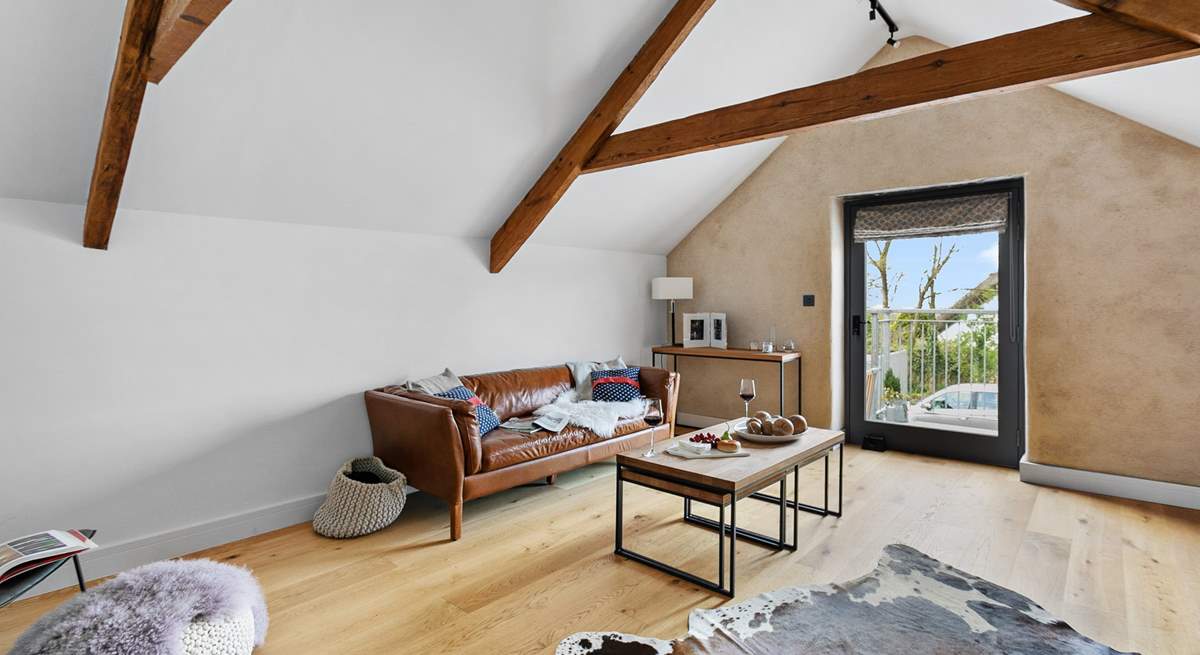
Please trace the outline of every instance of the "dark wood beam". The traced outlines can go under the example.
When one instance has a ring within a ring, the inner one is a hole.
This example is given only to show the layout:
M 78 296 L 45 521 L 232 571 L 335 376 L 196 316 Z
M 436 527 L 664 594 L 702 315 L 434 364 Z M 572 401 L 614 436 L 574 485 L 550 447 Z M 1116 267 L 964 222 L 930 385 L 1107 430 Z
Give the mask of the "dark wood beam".
M 643 94 L 715 0 L 677 0 L 675 5 L 568 142 L 491 239 L 490 271 L 499 273 L 527 240 L 581 172 L 583 165 L 613 132 Z
M 841 79 L 786 92 L 611 136 L 584 167 L 584 173 L 605 170 L 781 136 L 816 126 L 889 115 L 931 105 L 1069 80 L 1200 54 L 1197 44 L 1099 16 L 1086 16 L 940 51 L 868 70 Z
M 163 5 L 150 55 L 150 63 L 146 75 L 148 82 L 160 83 L 175 64 L 228 4 L 231 0 L 163 0 Z
M 102 250 L 107 248 L 146 87 L 146 75 L 162 0 L 127 0 L 122 30 L 102 124 L 99 143 L 85 211 L 83 246 Z
M 1063 4 L 1155 31 L 1161 32 L 1200 44 L 1200 1 L 1196 0 L 1056 0 Z

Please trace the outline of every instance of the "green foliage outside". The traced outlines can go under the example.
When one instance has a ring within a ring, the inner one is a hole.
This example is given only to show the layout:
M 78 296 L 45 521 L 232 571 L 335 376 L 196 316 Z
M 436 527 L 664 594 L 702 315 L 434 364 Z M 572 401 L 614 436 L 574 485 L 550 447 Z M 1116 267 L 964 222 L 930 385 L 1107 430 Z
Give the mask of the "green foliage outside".
M 890 344 L 882 352 L 909 351 L 909 401 L 917 401 L 944 387 L 959 383 L 998 383 L 998 336 L 995 322 L 964 315 L 949 317 L 962 320 L 963 330 L 952 338 L 941 337 L 947 323 L 922 322 L 918 315 L 897 313 L 890 323 Z M 900 380 L 893 370 L 888 369 L 883 382 L 885 393 L 893 397 L 901 396 Z M 868 329 L 868 352 L 874 352 L 874 339 L 879 337 Z M 948 316 L 938 315 L 943 320 Z

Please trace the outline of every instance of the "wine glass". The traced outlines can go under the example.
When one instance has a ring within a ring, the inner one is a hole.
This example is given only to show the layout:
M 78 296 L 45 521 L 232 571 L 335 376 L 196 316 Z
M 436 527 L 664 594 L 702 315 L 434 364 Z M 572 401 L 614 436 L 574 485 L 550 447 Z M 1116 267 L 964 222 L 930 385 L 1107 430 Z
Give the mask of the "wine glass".
M 749 418 L 749 404 L 756 396 L 756 389 L 755 380 L 751 379 L 741 379 L 740 384 L 739 395 L 745 405 L 745 416 Z
M 654 440 L 657 430 L 653 430 L 663 423 L 664 418 L 661 400 L 656 398 L 647 399 L 646 409 L 643 418 L 644 422 L 652 428 L 650 445 L 649 450 L 642 455 L 645 457 L 654 457 L 658 454 L 654 449 Z

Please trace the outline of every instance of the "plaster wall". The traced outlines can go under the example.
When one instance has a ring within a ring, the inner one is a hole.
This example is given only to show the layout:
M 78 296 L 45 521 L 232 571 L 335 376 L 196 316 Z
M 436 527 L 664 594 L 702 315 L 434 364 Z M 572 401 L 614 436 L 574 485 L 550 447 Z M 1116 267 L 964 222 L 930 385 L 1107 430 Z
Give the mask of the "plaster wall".
M 915 111 L 880 119 L 822 127 L 793 135 L 668 255 L 668 274 L 695 277 L 695 300 L 681 303 L 680 311 L 727 311 L 733 345 L 742 347 L 774 326 L 780 339 L 796 338 L 804 358 L 804 412 L 815 426 L 841 426 L 843 419 L 842 219 L 839 198 L 858 193 L 948 184 L 987 178 L 1021 176 L 1026 179 L 1027 443 L 1032 462 L 1194 485 L 1200 484 L 1200 402 L 1197 397 L 1200 343 L 1200 149 L 1053 90 L 1040 88 Z M 703 372 L 705 385 L 684 382 L 680 411 L 705 415 L 723 401 L 707 388 L 734 395 L 738 373 L 713 362 Z M 940 49 L 930 41 L 911 37 L 898 49 L 881 50 L 868 67 Z M 801 307 L 802 294 L 816 294 L 816 307 Z

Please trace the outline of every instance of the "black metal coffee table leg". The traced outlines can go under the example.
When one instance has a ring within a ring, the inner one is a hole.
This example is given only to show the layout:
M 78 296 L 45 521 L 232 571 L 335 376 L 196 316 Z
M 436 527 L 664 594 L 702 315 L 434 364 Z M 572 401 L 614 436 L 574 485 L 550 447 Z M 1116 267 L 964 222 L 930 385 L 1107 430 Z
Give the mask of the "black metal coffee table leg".
M 844 450 L 842 444 L 828 450 L 823 456 L 824 474 L 824 481 L 823 506 L 816 506 L 798 502 L 798 492 L 794 499 L 786 500 L 787 507 L 795 507 L 801 511 L 821 516 L 842 517 L 842 509 L 843 480 L 844 470 Z M 839 466 L 838 483 L 838 508 L 836 512 L 829 509 L 829 458 L 833 451 L 837 449 Z M 757 492 L 749 496 L 754 499 L 772 503 L 778 503 L 780 498 L 761 492 Z
M 720 522 L 714 522 L 718 530 L 718 579 L 714 582 L 639 553 L 623 548 L 623 485 L 626 481 L 623 476 L 623 467 L 617 466 L 615 545 L 614 553 L 682 579 L 698 586 L 730 597 L 734 597 L 734 584 L 736 568 L 736 541 L 738 534 L 736 526 L 736 500 L 730 503 L 730 522 L 727 530 L 725 523 L 725 506 L 720 505 Z M 730 535 L 728 587 L 725 584 L 725 550 L 724 535 L 727 531 Z M 685 511 L 690 511 L 690 498 L 685 497 Z

